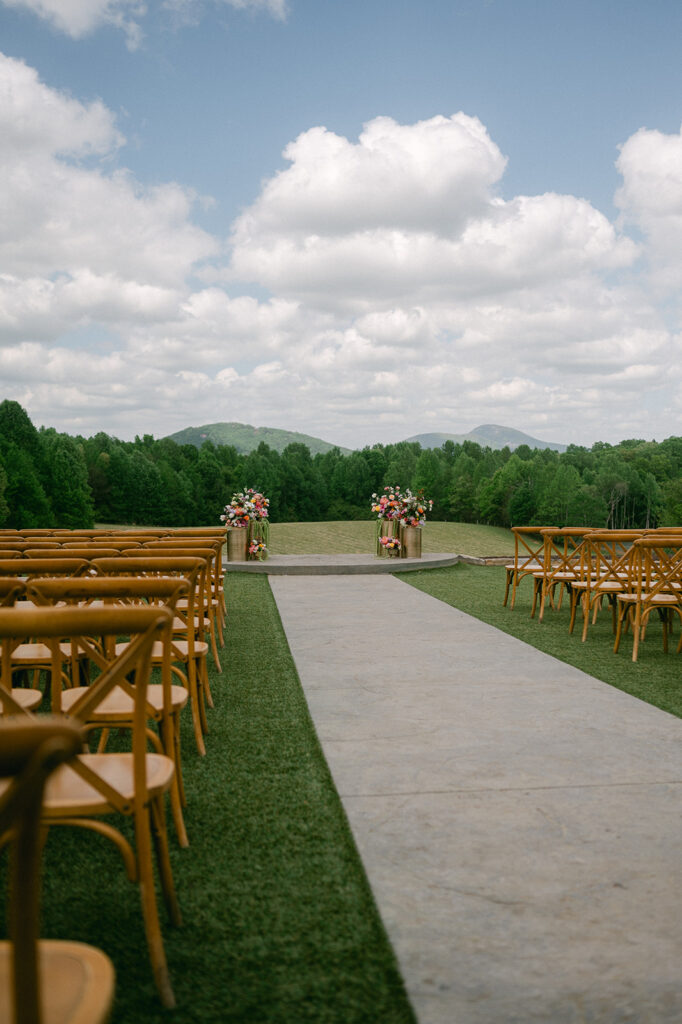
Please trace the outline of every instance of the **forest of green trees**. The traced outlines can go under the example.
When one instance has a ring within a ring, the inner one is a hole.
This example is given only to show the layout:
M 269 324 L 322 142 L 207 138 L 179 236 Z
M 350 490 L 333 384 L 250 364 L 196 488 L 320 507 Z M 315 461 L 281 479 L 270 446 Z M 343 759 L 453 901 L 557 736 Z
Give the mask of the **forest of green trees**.
M 0 526 L 17 528 L 50 527 L 83 528 L 102 523 L 175 526 L 216 524 L 232 493 L 252 486 L 269 496 L 272 522 L 371 519 L 370 496 L 385 485 L 421 490 L 435 501 L 431 518 L 505 526 L 539 523 L 619 528 L 682 525 L 682 436 L 659 441 L 627 440 L 613 446 L 599 442 L 589 449 L 572 445 L 563 453 L 528 448 L 494 450 L 468 441 L 431 450 L 409 442 L 372 446 L 345 456 L 337 449 L 312 457 L 306 445 L 291 443 L 281 454 L 262 444 L 247 456 L 207 441 L 200 449 L 147 435 L 127 443 L 101 432 L 87 439 L 35 426 L 17 401 L 0 402 Z

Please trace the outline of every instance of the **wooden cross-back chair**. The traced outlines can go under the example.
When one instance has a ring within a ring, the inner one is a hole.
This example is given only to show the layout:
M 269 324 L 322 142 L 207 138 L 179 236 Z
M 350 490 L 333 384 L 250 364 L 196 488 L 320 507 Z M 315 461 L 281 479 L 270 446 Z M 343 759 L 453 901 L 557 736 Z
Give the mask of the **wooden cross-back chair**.
M 58 673 L 63 656 L 59 646 L 66 636 L 76 647 L 88 649 L 92 635 L 113 638 L 128 636 L 129 641 L 70 709 L 70 718 L 85 727 L 97 709 L 117 686 L 127 691 L 134 702 L 130 752 L 80 753 L 75 759 L 57 769 L 46 784 L 42 815 L 44 825 L 80 825 L 112 840 L 121 852 L 129 879 L 138 884 L 148 949 L 156 986 L 164 1007 L 175 1006 L 156 903 L 152 846 L 156 849 L 159 880 L 171 923 L 181 924 L 168 851 L 164 799 L 171 786 L 174 772 L 173 758 L 147 750 L 147 689 L 151 668 L 151 656 L 154 643 L 169 644 L 173 613 L 168 607 L 53 607 L 0 609 L 0 636 L 3 646 L 2 668 L 3 680 L 11 665 L 11 648 L 38 631 L 47 639 L 53 655 L 53 672 Z M 132 819 L 134 828 L 133 842 L 104 818 L 119 814 Z M 1 699 L 6 702 L 12 698 L 3 690 Z
M 74 579 L 37 579 L 26 585 L 26 597 L 38 606 L 52 606 L 63 603 L 84 607 L 120 605 L 161 605 L 174 610 L 179 600 L 188 593 L 189 585 L 183 577 L 145 576 L 99 576 Z M 189 691 L 185 686 L 172 683 L 170 644 L 152 650 L 152 657 L 160 670 L 160 682 L 150 682 L 147 688 L 147 708 L 149 720 L 156 726 L 147 733 L 155 750 L 172 758 L 176 767 L 170 793 L 172 815 L 179 844 L 184 847 L 189 845 L 182 809 L 186 804 L 183 781 L 180 742 L 180 714 L 189 701 Z M 112 638 L 107 645 L 99 645 L 93 639 L 87 647 L 68 644 L 60 644 L 63 654 L 71 659 L 71 686 L 65 689 L 61 684 L 64 675 L 52 679 L 51 705 L 54 712 L 69 712 L 82 696 L 86 688 L 78 685 L 79 679 L 90 679 L 95 671 L 103 672 L 117 651 Z M 130 693 L 117 686 L 100 705 L 96 707 L 87 723 L 88 729 L 102 729 L 98 750 L 105 751 L 110 728 L 132 727 L 135 703 Z
M 534 580 L 534 593 L 531 617 L 534 617 L 539 597 L 540 606 L 539 621 L 542 622 L 546 605 L 548 600 L 553 609 L 555 606 L 554 595 L 556 587 L 559 586 L 559 600 L 556 607 L 560 608 L 564 590 L 580 577 L 582 552 L 586 538 L 594 530 L 590 527 L 564 527 L 562 528 L 544 528 L 540 531 L 543 538 L 543 565 L 541 570 L 532 572 Z
M 66 719 L 42 716 L 38 719 L 18 718 L 0 720 L 0 834 L 10 834 L 9 941 L 0 942 L 0 1024 L 103 1024 L 108 1019 L 114 994 L 114 969 L 108 957 L 100 950 L 82 943 L 60 940 L 39 940 L 41 832 L 41 813 L 44 789 L 48 778 L 61 765 L 76 757 L 82 748 L 83 736 L 77 724 Z
M 173 529 L 168 537 L 172 539 L 178 539 L 185 538 L 198 540 L 207 538 L 218 545 L 218 554 L 216 566 L 217 571 L 215 581 L 214 592 L 219 601 L 222 615 L 221 620 L 221 629 L 224 624 L 226 613 L 226 606 L 224 594 L 223 552 L 227 542 L 227 527 L 186 527 Z
M 42 703 L 43 695 L 41 689 L 13 685 L 11 673 L 8 680 L 3 680 L 2 686 L 9 690 L 14 702 L 19 705 L 22 710 L 34 710 Z M 24 581 L 14 577 L 0 577 L 0 608 L 11 607 L 25 597 L 26 585 Z M 5 709 L 0 698 L 0 717 Z M 10 714 L 13 709 L 14 705 L 10 705 Z
M 668 641 L 675 613 L 682 622 L 682 533 L 666 535 L 656 532 L 637 539 L 633 542 L 628 564 L 629 578 L 627 591 L 617 595 L 619 610 L 617 631 L 613 651 L 618 652 L 623 632 L 629 623 L 632 627 L 633 639 L 632 661 L 637 661 L 639 650 L 651 612 L 655 610 L 659 613 L 662 625 L 663 652 L 668 653 Z M 682 649 L 682 633 L 677 648 L 678 654 Z
M 42 576 L 59 576 L 70 577 L 85 574 L 89 569 L 89 562 L 85 559 L 73 557 L 42 557 L 42 552 L 40 557 L 0 560 L 0 575 L 7 577 L 13 576 L 27 582 Z M 37 690 L 39 672 L 50 671 L 51 655 L 48 647 L 42 640 L 40 634 L 36 634 L 14 650 L 12 658 L 14 672 L 33 673 L 33 689 Z
M 206 589 L 205 607 L 212 654 L 218 672 L 223 673 L 219 657 L 217 641 L 224 647 L 224 624 L 221 601 L 219 596 L 220 560 L 221 545 L 219 541 L 213 540 L 207 537 L 196 539 L 189 538 L 171 539 L 162 539 L 146 542 L 143 549 L 152 553 L 164 551 L 180 556 L 199 557 L 206 559 L 206 572 L 203 577 Z
M 633 542 L 644 534 L 640 530 L 603 530 L 590 533 L 582 548 L 580 569 L 575 580 L 570 583 L 571 608 L 570 633 L 574 628 L 578 604 L 582 604 L 583 612 L 582 642 L 586 640 L 591 613 L 593 622 L 605 597 L 612 609 L 613 631 L 615 635 L 617 624 L 617 595 L 627 590 L 629 574 L 627 566 Z
M 524 577 L 542 569 L 543 565 L 544 540 L 540 531 L 547 527 L 535 526 L 518 526 L 512 528 L 515 546 L 514 561 L 506 565 L 506 582 L 503 606 L 507 605 L 510 586 L 512 590 L 511 609 L 514 610 L 516 594 L 519 584 Z
M 155 554 L 147 551 L 143 556 L 132 550 L 128 556 L 95 559 L 92 564 L 97 573 L 103 575 L 175 576 L 184 578 L 189 586 L 186 610 L 176 608 L 173 623 L 173 638 L 171 648 L 172 671 L 188 690 L 196 746 L 200 754 L 206 754 L 204 736 L 208 731 L 206 701 L 212 705 L 207 668 L 208 645 L 203 637 L 205 614 L 205 591 L 204 576 L 206 568 L 205 560 L 200 558 L 171 555 L 166 552 Z M 153 664 L 157 665 L 162 654 L 158 646 L 153 653 Z

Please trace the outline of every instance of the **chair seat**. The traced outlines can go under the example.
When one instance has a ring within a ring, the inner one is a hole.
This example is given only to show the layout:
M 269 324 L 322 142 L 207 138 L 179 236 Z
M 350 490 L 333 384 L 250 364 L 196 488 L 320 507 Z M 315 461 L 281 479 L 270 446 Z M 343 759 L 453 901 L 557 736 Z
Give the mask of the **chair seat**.
M 134 703 L 133 699 L 121 687 L 115 687 L 99 704 L 90 717 L 91 722 L 101 718 L 111 719 L 117 717 L 124 721 L 130 721 L 133 715 Z M 73 705 L 83 694 L 88 692 L 88 687 L 75 687 L 61 692 L 62 712 L 68 713 Z M 163 690 L 161 684 L 149 684 L 147 690 L 147 702 L 160 714 L 163 709 Z M 189 697 L 187 689 L 183 686 L 173 684 L 171 688 L 171 703 L 174 709 L 179 709 L 185 706 Z
M 678 605 L 680 601 L 677 595 L 660 593 L 651 595 L 644 593 L 639 596 L 634 593 L 618 593 L 618 601 L 636 604 L 639 599 L 645 604 L 667 606 L 665 605 L 673 606 Z
M 13 663 L 23 663 L 32 665 L 38 662 L 44 662 L 48 665 L 51 664 L 52 655 L 49 647 L 45 644 L 39 643 L 26 643 L 20 644 L 13 650 L 11 655 Z
M 33 710 L 41 704 L 43 697 L 41 690 L 21 687 L 12 687 L 11 696 L 20 707 L 24 710 Z
M 108 957 L 96 948 L 76 942 L 43 940 L 39 942 L 40 973 L 44 998 L 43 1024 L 103 1024 L 108 1019 L 114 992 L 114 968 Z M 0 1024 L 12 1024 L 13 1017 L 10 1011 L 10 943 L 0 942 Z
M 63 765 L 54 772 L 46 785 L 43 809 L 44 816 L 49 818 L 53 812 L 61 817 L 65 811 L 75 814 L 108 814 L 112 806 L 99 792 L 83 779 L 68 765 Z M 133 757 L 132 753 L 105 753 L 101 754 L 81 754 L 78 759 L 121 795 L 124 800 L 132 802 L 134 794 Z M 147 784 L 150 795 L 154 797 L 166 791 L 170 786 L 174 771 L 173 761 L 164 755 L 148 753 L 146 757 Z

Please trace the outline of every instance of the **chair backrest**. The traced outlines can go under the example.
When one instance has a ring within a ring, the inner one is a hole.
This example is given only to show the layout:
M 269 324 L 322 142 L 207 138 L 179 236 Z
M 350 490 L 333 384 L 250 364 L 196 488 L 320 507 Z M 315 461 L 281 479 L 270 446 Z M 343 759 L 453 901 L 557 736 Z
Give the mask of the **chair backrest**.
M 586 542 L 586 538 L 594 531 L 592 527 L 565 527 L 561 528 L 543 528 L 541 532 L 544 540 L 543 563 L 545 575 L 550 579 L 558 573 L 575 571 L 579 572 L 581 565 L 581 555 Z
M 84 726 L 114 687 L 120 687 L 132 698 L 134 708 L 132 721 L 135 789 L 136 809 L 141 813 L 147 798 L 147 779 L 144 760 L 147 748 L 146 725 L 149 713 L 146 697 L 154 642 L 160 639 L 165 649 L 169 649 L 173 616 L 171 609 L 166 607 L 47 607 L 0 609 L 0 640 L 2 644 L 2 675 L 0 679 L 0 700 L 17 714 L 31 715 L 16 704 L 7 688 L 11 681 L 11 656 L 14 649 L 33 635 L 40 635 L 51 651 L 53 680 L 59 679 L 64 655 L 60 645 L 66 637 L 73 659 L 81 652 L 101 667 L 100 675 L 80 696 L 69 709 L 69 716 Z M 77 771 L 115 807 L 125 813 L 124 800 L 78 761 Z M 105 659 L 92 641 L 91 637 L 115 638 L 129 636 L 131 641 L 116 655 Z
M 79 558 L 90 560 L 94 557 L 114 556 L 119 553 L 119 548 L 82 542 L 78 545 L 73 544 L 61 546 L 53 549 L 35 549 L 29 548 L 24 551 L 24 557 L 49 559 L 58 558 Z
M 14 577 L 0 576 L 0 607 L 12 606 L 18 600 L 24 596 L 26 588 L 24 581 Z
M 196 640 L 203 638 L 203 621 L 206 609 L 206 591 L 205 578 L 207 570 L 206 560 L 196 556 L 188 557 L 165 551 L 157 553 L 146 550 L 142 556 L 136 549 L 115 558 L 99 558 L 92 561 L 93 568 L 99 575 L 128 575 L 136 574 L 142 577 L 155 576 L 172 576 L 181 577 L 187 581 L 189 585 L 187 613 L 182 613 L 181 618 L 186 619 L 187 636 L 192 657 Z
M 40 835 L 40 820 L 44 786 L 49 775 L 59 765 L 76 756 L 82 746 L 83 737 L 78 724 L 64 718 L 42 716 L 38 719 L 21 718 L 17 719 L 0 718 L 0 777 L 8 783 L 0 800 L 0 836 L 10 830 L 13 837 L 11 850 L 9 896 L 9 934 L 13 949 L 11 985 L 16 1024 L 41 1024 L 43 1000 L 38 950 L 40 891 L 40 857 L 42 846 Z
M 84 607 L 103 604 L 107 606 L 162 606 L 174 610 L 178 600 L 189 593 L 189 583 L 182 577 L 145 576 L 99 576 L 70 579 L 56 578 L 41 578 L 26 584 L 26 596 L 38 606 L 52 606 L 63 603 Z M 88 658 L 102 671 L 107 667 L 115 646 L 115 639 L 102 647 L 90 645 Z M 51 707 L 53 711 L 61 711 L 61 678 L 52 673 Z M 165 698 L 170 704 L 170 660 L 160 675 Z M 71 649 L 72 678 L 77 678 L 77 660 L 82 648 L 77 645 Z
M 631 568 L 632 574 L 630 585 L 635 593 L 649 601 L 664 594 L 674 594 L 682 603 L 682 534 L 665 534 L 656 532 L 635 540 L 632 547 Z
M 629 530 L 597 530 L 589 534 L 582 549 L 582 577 L 588 585 L 588 590 L 595 583 L 620 585 L 628 574 L 628 568 L 633 542 L 643 536 L 643 531 Z
M 28 579 L 38 576 L 75 576 L 87 573 L 90 563 L 85 559 L 73 557 L 45 557 L 36 558 L 8 559 L 0 560 L 0 575 L 8 576 L 13 575 Z

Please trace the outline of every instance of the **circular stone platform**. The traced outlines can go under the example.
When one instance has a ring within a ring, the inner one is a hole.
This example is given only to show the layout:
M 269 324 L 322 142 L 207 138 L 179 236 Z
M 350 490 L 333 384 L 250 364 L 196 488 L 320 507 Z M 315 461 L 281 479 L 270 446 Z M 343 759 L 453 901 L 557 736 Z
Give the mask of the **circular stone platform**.
M 223 566 L 226 572 L 258 573 L 272 575 L 318 575 L 341 574 L 378 574 L 422 570 L 454 565 L 464 557 L 451 553 L 423 554 L 421 558 L 395 558 L 361 554 L 320 554 L 272 555 L 265 561 L 241 561 L 224 562 Z

